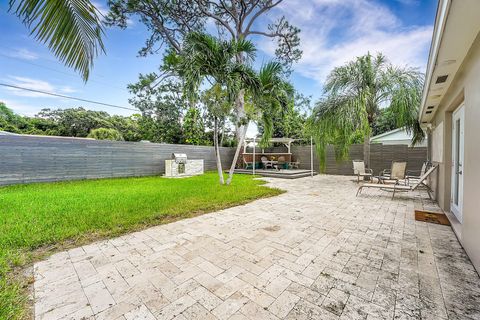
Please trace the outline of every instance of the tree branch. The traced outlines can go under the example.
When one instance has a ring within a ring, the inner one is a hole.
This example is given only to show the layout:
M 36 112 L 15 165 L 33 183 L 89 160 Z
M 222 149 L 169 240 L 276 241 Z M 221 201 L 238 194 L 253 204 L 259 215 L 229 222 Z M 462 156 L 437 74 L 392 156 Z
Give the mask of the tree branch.
M 272 38 L 276 37 L 280 37 L 284 36 L 280 33 L 270 33 L 259 31 L 249 31 L 249 32 L 245 34 L 245 36 L 253 34 L 260 35 Z
M 231 7 L 235 9 L 232 11 L 229 9 L 224 0 L 220 0 L 220 3 L 221 5 L 224 9 L 232 18 L 235 22 L 238 26 L 238 16 L 235 5 Z M 233 2 L 235 2 L 234 0 Z
M 163 33 L 167 40 L 174 49 L 178 52 L 182 51 L 181 50 L 180 44 L 176 41 L 165 26 L 164 24 L 164 20 L 163 16 L 154 14 L 149 14 L 149 11 L 146 10 L 144 11 L 140 9 L 139 11 L 143 13 L 145 16 L 149 16 L 152 20 L 152 22 L 156 22 L 155 25 L 159 28 L 161 33 Z M 149 10 L 150 8 L 151 12 L 155 12 L 154 8 L 150 5 L 149 6 Z
M 208 11 L 203 8 L 202 3 L 201 5 L 202 0 L 197 0 L 197 3 L 201 12 L 208 17 L 212 18 L 223 26 L 229 31 L 232 36 L 232 38 L 235 38 L 235 32 L 227 22 L 219 16 Z
M 244 32 L 242 32 L 246 35 L 251 34 L 250 29 L 256 19 L 261 15 L 267 11 L 268 11 L 282 2 L 284 0 L 279 0 L 269 5 L 267 5 L 263 7 L 258 11 L 254 14 L 254 15 L 250 20 Z

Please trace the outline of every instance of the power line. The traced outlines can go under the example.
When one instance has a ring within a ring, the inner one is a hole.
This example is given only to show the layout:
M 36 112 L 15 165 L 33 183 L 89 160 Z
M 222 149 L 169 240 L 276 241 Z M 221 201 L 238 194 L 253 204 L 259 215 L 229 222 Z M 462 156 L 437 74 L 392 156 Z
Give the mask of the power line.
M 0 53 L 0 56 L 6 58 L 16 60 L 19 62 L 26 64 L 31 65 L 48 70 L 72 77 L 78 78 L 79 76 L 75 74 L 66 72 L 53 68 L 36 63 L 15 57 Z M 93 79 L 89 79 L 89 82 L 95 82 L 102 85 L 122 90 L 126 90 L 125 89 L 118 86 L 113 85 L 97 80 Z
M 63 98 L 68 99 L 80 101 L 100 105 L 116 108 L 135 111 L 140 111 L 137 109 L 135 109 L 116 105 L 85 99 L 68 96 L 49 92 L 22 87 L 3 83 L 0 83 L 0 86 L 8 87 L 21 90 L 27 91 L 49 95 Z

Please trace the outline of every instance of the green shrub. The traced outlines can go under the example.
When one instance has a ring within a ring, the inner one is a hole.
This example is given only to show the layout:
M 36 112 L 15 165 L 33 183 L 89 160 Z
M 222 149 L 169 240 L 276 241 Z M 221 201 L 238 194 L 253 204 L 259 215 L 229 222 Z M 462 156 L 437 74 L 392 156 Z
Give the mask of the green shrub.
M 99 129 L 95 129 L 91 130 L 87 137 L 89 138 L 93 138 L 99 140 L 108 140 L 119 141 L 123 141 L 124 139 L 120 132 L 118 130 L 111 128 L 97 128 Z

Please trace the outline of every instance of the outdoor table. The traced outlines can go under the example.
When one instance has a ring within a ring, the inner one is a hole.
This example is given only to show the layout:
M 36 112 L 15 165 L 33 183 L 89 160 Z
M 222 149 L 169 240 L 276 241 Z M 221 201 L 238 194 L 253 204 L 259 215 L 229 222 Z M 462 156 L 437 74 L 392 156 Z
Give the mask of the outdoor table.
M 274 167 L 277 165 L 278 161 L 273 160 L 269 160 L 264 162 L 267 164 L 271 164 L 273 168 Z

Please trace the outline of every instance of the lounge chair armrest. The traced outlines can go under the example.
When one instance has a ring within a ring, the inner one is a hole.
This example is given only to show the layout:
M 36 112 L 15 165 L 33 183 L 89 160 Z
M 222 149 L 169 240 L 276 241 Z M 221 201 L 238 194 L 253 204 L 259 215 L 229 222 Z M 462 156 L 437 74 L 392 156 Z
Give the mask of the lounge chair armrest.
M 381 171 L 380 175 L 383 176 L 390 176 L 391 172 L 391 169 L 385 169 Z

